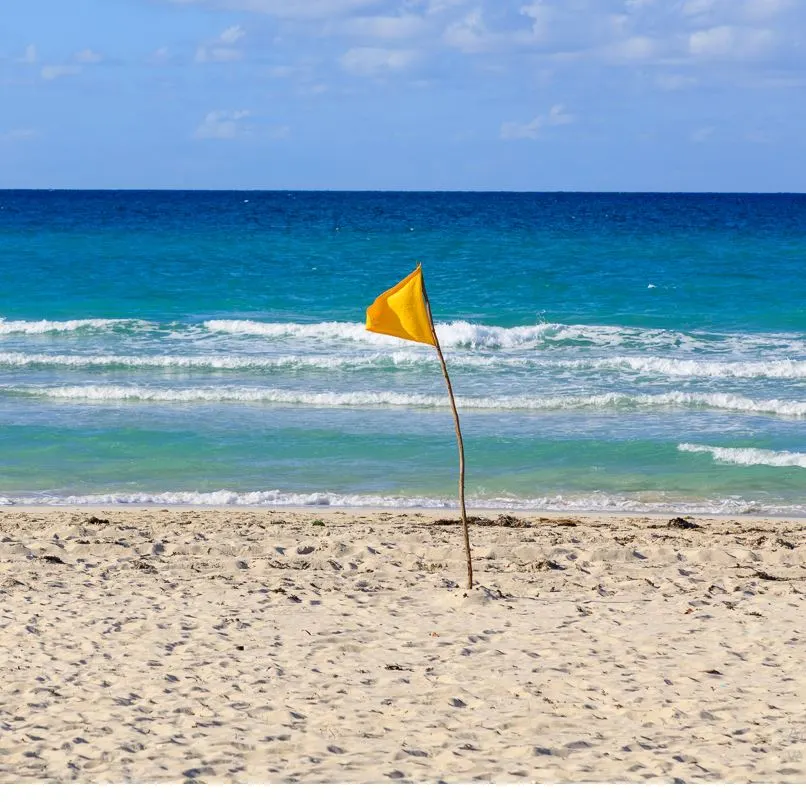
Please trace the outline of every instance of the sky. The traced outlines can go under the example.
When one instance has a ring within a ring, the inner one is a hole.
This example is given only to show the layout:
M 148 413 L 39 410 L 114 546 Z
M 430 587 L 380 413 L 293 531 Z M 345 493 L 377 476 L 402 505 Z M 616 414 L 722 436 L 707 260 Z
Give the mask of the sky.
M 0 0 L 0 188 L 131 188 L 403 190 L 806 192 L 806 0 Z

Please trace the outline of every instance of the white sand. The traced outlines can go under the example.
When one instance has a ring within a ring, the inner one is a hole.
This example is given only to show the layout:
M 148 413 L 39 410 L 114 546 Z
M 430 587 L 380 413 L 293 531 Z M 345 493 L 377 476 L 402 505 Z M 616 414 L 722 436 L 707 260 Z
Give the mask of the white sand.
M 466 594 L 460 528 L 425 514 L 210 510 L 0 510 L 0 782 L 380 782 L 395 781 L 806 782 L 806 693 L 804 607 L 806 588 L 806 521 L 701 520 L 699 529 L 667 529 L 665 519 L 572 516 L 570 520 L 531 517 L 532 528 L 472 526 L 479 589 Z

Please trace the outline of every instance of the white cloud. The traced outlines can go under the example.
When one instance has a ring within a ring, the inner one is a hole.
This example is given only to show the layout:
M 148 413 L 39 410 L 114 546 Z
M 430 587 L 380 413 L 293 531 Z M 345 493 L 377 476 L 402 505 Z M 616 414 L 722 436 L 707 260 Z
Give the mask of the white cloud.
M 596 11 L 594 0 L 576 0 L 572 2 L 537 0 L 518 8 L 519 18 L 510 13 L 500 13 L 506 4 L 487 1 L 486 7 L 479 5 L 468 11 L 464 9 L 446 23 L 442 37 L 444 44 L 469 54 L 494 52 L 507 56 L 517 52 L 536 52 L 542 55 L 569 58 L 579 57 L 585 51 L 596 52 L 617 40 L 633 37 L 635 24 L 628 15 Z M 625 47 L 646 47 L 637 36 L 636 41 Z
M 775 40 L 775 35 L 771 30 L 763 29 L 742 28 L 734 26 L 724 25 L 693 32 L 689 37 L 689 51 L 692 55 L 704 58 L 752 58 L 770 50 Z
M 548 120 L 548 124 L 552 126 L 569 124 L 576 120 L 574 116 L 566 112 L 564 104 L 556 104 L 549 110 Z
M 545 16 L 541 2 L 520 8 L 521 14 L 532 18 L 531 31 L 520 28 L 498 31 L 491 30 L 486 24 L 482 10 L 478 8 L 471 11 L 448 25 L 444 31 L 442 38 L 447 45 L 469 54 L 496 51 L 506 51 L 511 48 L 532 45 L 545 38 L 548 20 L 551 13 L 547 8 Z
M 742 19 L 754 21 L 765 20 L 770 20 L 795 5 L 794 0 L 684 0 L 680 6 L 680 12 L 686 17 L 709 17 L 713 23 L 720 23 L 724 24 Z
M 720 26 L 705 30 L 696 31 L 689 36 L 689 50 L 694 55 L 712 56 L 729 54 L 734 44 L 734 29 L 730 26 Z
M 247 34 L 239 24 L 227 28 L 214 40 L 207 44 L 203 44 L 198 47 L 195 56 L 195 62 L 200 63 L 222 63 L 238 61 L 242 59 L 244 55 L 242 49 L 231 47 Z
M 468 0 L 406 0 L 406 5 L 413 6 L 426 6 L 425 13 L 429 16 L 434 16 L 454 7 L 467 4 Z
M 716 4 L 717 0 L 686 0 L 681 7 L 682 14 L 686 16 L 699 16 L 711 12 Z
M 169 48 L 166 46 L 162 46 L 153 52 L 147 59 L 148 63 L 155 65 L 161 65 L 169 62 L 171 57 Z
M 466 5 L 469 0 L 404 0 L 405 4 L 409 6 L 425 6 L 425 13 L 429 16 L 435 16 L 449 9 L 462 5 Z
M 234 25 L 226 29 L 220 34 L 219 39 L 222 43 L 229 44 L 233 44 L 245 36 L 245 30 L 239 25 Z
M 290 127 L 287 125 L 280 125 L 278 126 L 273 126 L 266 129 L 266 134 L 269 139 L 280 140 L 288 139 L 290 135 L 291 131 Z
M 251 116 L 250 110 L 230 111 L 218 110 L 209 112 L 194 133 L 194 138 L 201 139 L 219 139 L 228 140 L 235 139 L 250 132 L 244 121 Z
M 0 141 L 7 142 L 11 142 L 26 141 L 38 138 L 40 134 L 36 129 L 16 128 L 0 133 Z
M 90 49 L 84 49 L 84 50 L 77 52 L 74 57 L 75 61 L 82 64 L 92 64 L 99 63 L 104 60 L 102 55 Z
M 26 47 L 22 57 L 17 60 L 22 63 L 33 64 L 37 62 L 38 58 L 37 48 L 34 44 L 30 44 L 26 46 Z
M 240 49 L 224 47 L 209 46 L 201 46 L 197 49 L 194 60 L 198 63 L 222 63 L 238 61 L 243 58 L 243 53 Z
M 275 78 L 289 78 L 302 73 L 303 72 L 303 68 L 290 65 L 278 65 L 268 68 L 267 72 L 269 76 Z
M 629 60 L 638 61 L 652 58 L 653 56 L 657 55 L 659 48 L 659 44 L 657 40 L 646 36 L 633 36 L 610 45 L 606 50 L 608 56 L 621 60 Z
M 541 39 L 547 36 L 550 24 L 554 15 L 554 10 L 542 0 L 538 0 L 530 5 L 521 7 L 519 13 L 532 18 L 532 33 L 535 38 Z
M 555 104 L 549 111 L 547 115 L 540 115 L 527 123 L 506 122 L 501 125 L 500 132 L 500 138 L 505 140 L 526 139 L 538 139 L 542 130 L 546 127 L 565 125 L 573 123 L 576 118 L 567 112 L 563 104 Z
M 505 140 L 526 139 L 537 139 L 544 124 L 544 118 L 539 116 L 526 124 L 511 122 L 503 122 L 500 129 L 500 138 Z
M 476 8 L 461 19 L 450 24 L 443 34 L 444 41 L 450 46 L 466 52 L 480 52 L 488 48 L 490 44 L 490 35 L 484 23 L 481 10 Z
M 46 65 L 41 68 L 40 73 L 42 79 L 49 81 L 65 76 L 75 75 L 81 72 L 81 67 L 73 65 Z
M 791 6 L 792 4 L 791 0 L 745 0 L 743 11 L 746 17 L 753 20 L 758 20 L 769 19 L 776 16 Z
M 410 50 L 392 49 L 368 47 L 357 47 L 349 50 L 342 56 L 341 63 L 344 70 L 355 75 L 370 76 L 386 72 L 392 72 L 404 70 L 413 62 L 416 56 L 415 52 Z
M 340 65 L 352 74 L 371 75 L 400 70 L 421 59 L 437 62 L 440 50 L 451 49 L 472 56 L 491 53 L 499 56 L 495 63 L 473 68 L 497 68 L 512 76 L 545 64 L 581 62 L 597 65 L 654 63 L 671 71 L 686 72 L 686 66 L 712 60 L 749 60 L 764 55 L 775 56 L 782 65 L 797 46 L 795 24 L 786 29 L 787 16 L 775 17 L 788 9 L 795 23 L 794 0 L 151 0 L 157 2 L 249 13 L 264 13 L 282 20 L 297 20 L 292 24 L 280 21 L 275 42 L 279 51 L 293 43 L 313 58 L 312 71 L 321 69 L 324 59 L 320 44 L 326 36 L 347 36 Z M 244 25 L 231 25 L 213 40 L 197 41 L 196 62 L 232 62 L 251 55 L 251 48 L 269 48 L 269 42 L 247 39 L 249 46 L 243 44 L 249 17 L 244 16 Z M 676 88 L 672 79 L 659 79 L 658 88 Z M 298 55 L 281 54 L 278 60 L 293 64 Z
M 615 36 L 621 38 L 630 36 L 635 26 L 635 19 L 629 14 L 619 14 L 606 16 L 606 27 Z
M 422 17 L 411 14 L 397 16 L 375 16 L 359 17 L 346 21 L 341 28 L 346 34 L 373 38 L 388 39 L 405 39 L 420 35 L 425 30 L 425 23 Z
M 242 139 L 248 137 L 253 142 L 262 139 L 278 141 L 288 139 L 292 133 L 289 125 L 273 125 L 249 124 L 253 116 L 251 110 L 239 110 L 235 111 L 215 110 L 206 114 L 202 122 L 193 133 L 193 138 L 198 139 L 229 140 Z
M 690 136 L 691 141 L 698 143 L 704 142 L 710 139 L 716 130 L 714 126 L 705 126 L 693 131 Z
M 378 0 L 162 0 L 177 5 L 201 5 L 213 8 L 260 13 L 287 19 L 313 19 L 328 20 L 355 11 L 368 8 L 378 4 Z

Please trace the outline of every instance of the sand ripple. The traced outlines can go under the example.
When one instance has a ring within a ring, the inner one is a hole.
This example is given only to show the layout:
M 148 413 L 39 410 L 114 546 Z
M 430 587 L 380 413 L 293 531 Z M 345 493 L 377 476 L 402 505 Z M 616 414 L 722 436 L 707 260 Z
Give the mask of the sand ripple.
M 806 679 L 803 674 L 806 525 L 801 521 L 702 520 L 698 529 L 668 529 L 665 519 L 537 518 L 472 528 L 479 588 L 466 594 L 459 529 L 425 514 L 264 511 L 73 510 L 0 511 L 0 780 L 7 782 L 405 782 L 444 781 L 777 782 L 806 780 Z

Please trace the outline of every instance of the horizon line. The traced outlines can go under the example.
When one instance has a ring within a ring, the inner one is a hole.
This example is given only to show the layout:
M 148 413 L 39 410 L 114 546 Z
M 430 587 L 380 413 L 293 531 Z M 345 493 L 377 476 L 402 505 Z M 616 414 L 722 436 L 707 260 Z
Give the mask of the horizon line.
M 287 188 L 255 188 L 155 187 L 151 188 L 131 187 L 1 187 L 0 192 L 186 192 L 219 193 L 231 192 L 248 193 L 308 193 L 425 194 L 486 194 L 537 195 L 576 194 L 601 195 L 605 194 L 620 195 L 805 195 L 806 190 L 563 190 L 559 189 L 541 190 L 479 189 L 361 189 Z

